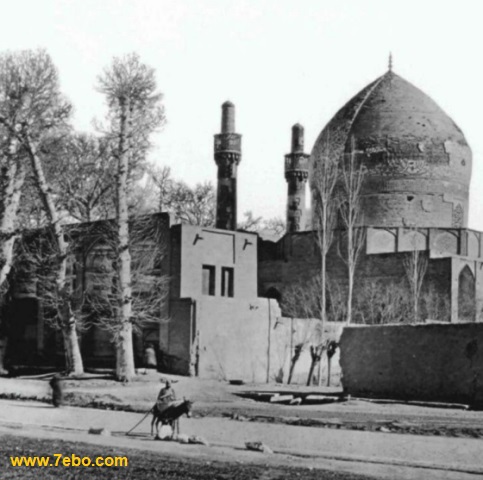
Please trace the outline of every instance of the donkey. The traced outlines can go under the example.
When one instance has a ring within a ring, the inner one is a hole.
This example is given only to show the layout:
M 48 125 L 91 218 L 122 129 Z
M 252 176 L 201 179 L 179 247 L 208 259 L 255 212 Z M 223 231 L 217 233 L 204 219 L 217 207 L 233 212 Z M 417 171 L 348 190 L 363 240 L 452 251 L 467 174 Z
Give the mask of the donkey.
M 184 399 L 182 402 L 171 405 L 162 411 L 159 411 L 156 403 L 152 409 L 153 416 L 151 424 L 151 436 L 153 433 L 154 424 L 156 427 L 156 438 L 159 438 L 159 424 L 164 425 L 169 425 L 172 431 L 171 438 L 173 438 L 175 431 L 175 425 L 176 427 L 176 433 L 179 434 L 179 418 L 185 414 L 189 419 L 191 416 L 191 411 L 193 403 L 189 400 Z

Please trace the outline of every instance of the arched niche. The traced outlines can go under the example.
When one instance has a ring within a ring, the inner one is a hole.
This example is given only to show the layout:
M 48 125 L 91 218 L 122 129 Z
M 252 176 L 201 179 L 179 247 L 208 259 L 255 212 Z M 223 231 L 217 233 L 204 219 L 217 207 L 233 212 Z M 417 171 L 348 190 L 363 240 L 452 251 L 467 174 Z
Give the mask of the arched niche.
M 453 232 L 445 230 L 442 230 L 437 232 L 433 240 L 432 245 L 432 249 L 442 253 L 449 253 L 458 254 L 458 239 L 457 235 Z
M 476 257 L 475 258 L 480 256 L 479 247 L 479 237 L 477 233 L 475 232 L 470 232 L 472 231 L 468 232 L 468 256 L 472 257 Z
M 461 271 L 458 278 L 458 322 L 475 322 L 476 304 L 475 276 L 467 264 Z
M 399 242 L 399 251 L 426 250 L 427 246 L 427 237 L 425 233 L 418 230 L 411 229 L 409 230 L 404 229 L 406 230 L 402 230 Z
M 265 295 L 266 298 L 274 299 L 280 302 L 281 298 L 281 294 L 279 290 L 278 289 L 274 287 L 271 287 L 266 290 Z
M 374 228 L 367 231 L 367 254 L 380 253 L 391 253 L 396 251 L 396 235 L 395 231 L 384 229 L 378 229 Z

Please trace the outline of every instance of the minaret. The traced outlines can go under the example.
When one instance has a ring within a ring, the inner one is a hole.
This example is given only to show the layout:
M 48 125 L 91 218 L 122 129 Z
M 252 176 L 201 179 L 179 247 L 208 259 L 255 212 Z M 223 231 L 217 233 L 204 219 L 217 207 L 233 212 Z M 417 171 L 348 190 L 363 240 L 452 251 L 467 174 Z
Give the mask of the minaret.
M 222 112 L 221 133 L 214 136 L 214 156 L 218 169 L 217 203 L 216 210 L 216 228 L 228 230 L 236 230 L 237 226 L 237 167 L 241 159 L 241 135 L 235 132 L 235 105 L 227 100 L 222 106 Z
M 306 200 L 306 185 L 308 177 L 308 170 L 309 154 L 304 153 L 304 130 L 303 126 L 299 124 L 295 124 L 292 128 L 291 154 L 285 155 L 285 178 L 288 184 L 287 220 L 286 225 L 287 232 L 295 232 L 305 230 L 307 219 L 307 213 L 305 204 Z

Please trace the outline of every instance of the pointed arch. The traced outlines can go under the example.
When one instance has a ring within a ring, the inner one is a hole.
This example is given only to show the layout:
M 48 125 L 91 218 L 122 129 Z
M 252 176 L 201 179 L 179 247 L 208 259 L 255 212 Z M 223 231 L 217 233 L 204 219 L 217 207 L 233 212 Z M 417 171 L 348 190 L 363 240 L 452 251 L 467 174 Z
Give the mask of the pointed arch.
M 268 298 L 277 300 L 279 303 L 281 300 L 281 292 L 276 288 L 272 286 L 273 287 L 268 288 L 265 293 L 265 297 Z
M 458 278 L 458 321 L 463 322 L 475 322 L 476 304 L 475 276 L 467 264 L 461 271 Z

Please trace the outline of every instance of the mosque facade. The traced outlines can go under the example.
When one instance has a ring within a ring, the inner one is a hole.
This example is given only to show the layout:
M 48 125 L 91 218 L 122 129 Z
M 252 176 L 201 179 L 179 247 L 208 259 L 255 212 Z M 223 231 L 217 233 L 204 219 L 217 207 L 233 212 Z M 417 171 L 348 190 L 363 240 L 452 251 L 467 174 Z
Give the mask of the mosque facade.
M 282 159 L 287 187 L 286 232 L 278 241 L 266 240 L 256 234 L 237 230 L 237 171 L 242 167 L 242 138 L 235 127 L 235 106 L 229 101 L 222 105 L 221 132 L 214 136 L 214 158 L 217 169 L 217 193 L 216 224 L 214 228 L 170 224 L 169 215 L 160 213 L 152 218 L 161 234 L 163 246 L 143 244 L 143 248 L 161 248 L 165 254 L 160 268 L 149 275 L 170 275 L 169 293 L 160 322 L 149 326 L 135 341 L 137 358 L 141 361 L 146 341 L 157 346 L 159 367 L 166 372 L 205 377 L 257 381 L 282 381 L 288 371 L 298 331 L 306 331 L 306 323 L 284 313 L 284 298 L 293 284 L 307 282 L 320 274 L 321 258 L 307 203 L 313 195 L 314 173 L 324 160 L 343 162 L 351 155 L 361 167 L 363 178 L 360 199 L 361 214 L 356 227 L 364 230 L 364 240 L 356 270 L 353 322 L 366 324 L 389 323 L 411 323 L 406 304 L 411 292 L 406 265 L 408 256 L 417 254 L 425 263 L 418 322 L 481 322 L 483 307 L 483 233 L 468 229 L 469 195 L 472 155 L 463 133 L 453 121 L 431 98 L 390 70 L 359 92 L 342 107 L 322 130 L 309 154 L 304 147 L 304 128 L 299 123 L 293 126 L 290 152 Z M 52 331 L 44 320 L 35 277 L 24 275 L 15 282 L 9 309 L 12 325 L 9 341 L 11 363 L 47 364 L 62 358 L 62 344 L 57 333 Z M 327 259 L 329 319 L 344 324 L 347 312 L 343 308 L 347 285 L 347 267 L 344 261 L 344 228 L 337 224 Z M 114 348 L 107 333 L 93 325 L 79 337 L 86 365 L 113 365 Z M 109 252 L 101 243 L 84 256 L 83 267 L 71 270 L 72 282 L 79 282 L 82 274 L 89 288 L 90 278 L 111 275 L 112 265 Z M 340 334 L 340 328 L 333 328 L 334 322 L 328 322 L 326 335 Z
M 283 300 L 283 294 L 292 283 L 316 276 L 320 273 L 320 254 L 308 219 L 310 215 L 305 200 L 313 186 L 313 175 L 321 163 L 330 159 L 343 163 L 351 154 L 362 171 L 362 185 L 359 199 L 361 212 L 357 225 L 365 230 L 365 240 L 356 270 L 355 286 L 361 302 L 379 303 L 379 316 L 361 312 L 353 318 L 361 323 L 406 322 L 404 311 L 391 319 L 381 318 L 388 309 L 387 300 L 393 287 L 399 297 L 409 296 L 410 290 L 405 261 L 415 251 L 426 264 L 420 298 L 420 321 L 434 320 L 455 322 L 480 321 L 483 307 L 482 233 L 468 229 L 469 193 L 473 155 L 460 128 L 430 97 L 395 73 L 391 69 L 359 92 L 340 109 L 320 133 L 310 154 L 304 153 L 303 128 L 299 123 L 292 128 L 292 150 L 285 158 L 285 175 L 288 186 L 286 219 L 287 234 L 277 242 L 260 241 L 258 273 L 260 294 Z M 336 285 L 340 295 L 332 295 L 332 304 L 340 303 L 347 285 L 347 268 L 342 256 L 344 227 L 337 228 L 327 258 L 329 285 Z M 378 298 L 368 299 L 371 288 L 385 291 Z M 342 310 L 334 319 L 342 320 L 345 315 Z

